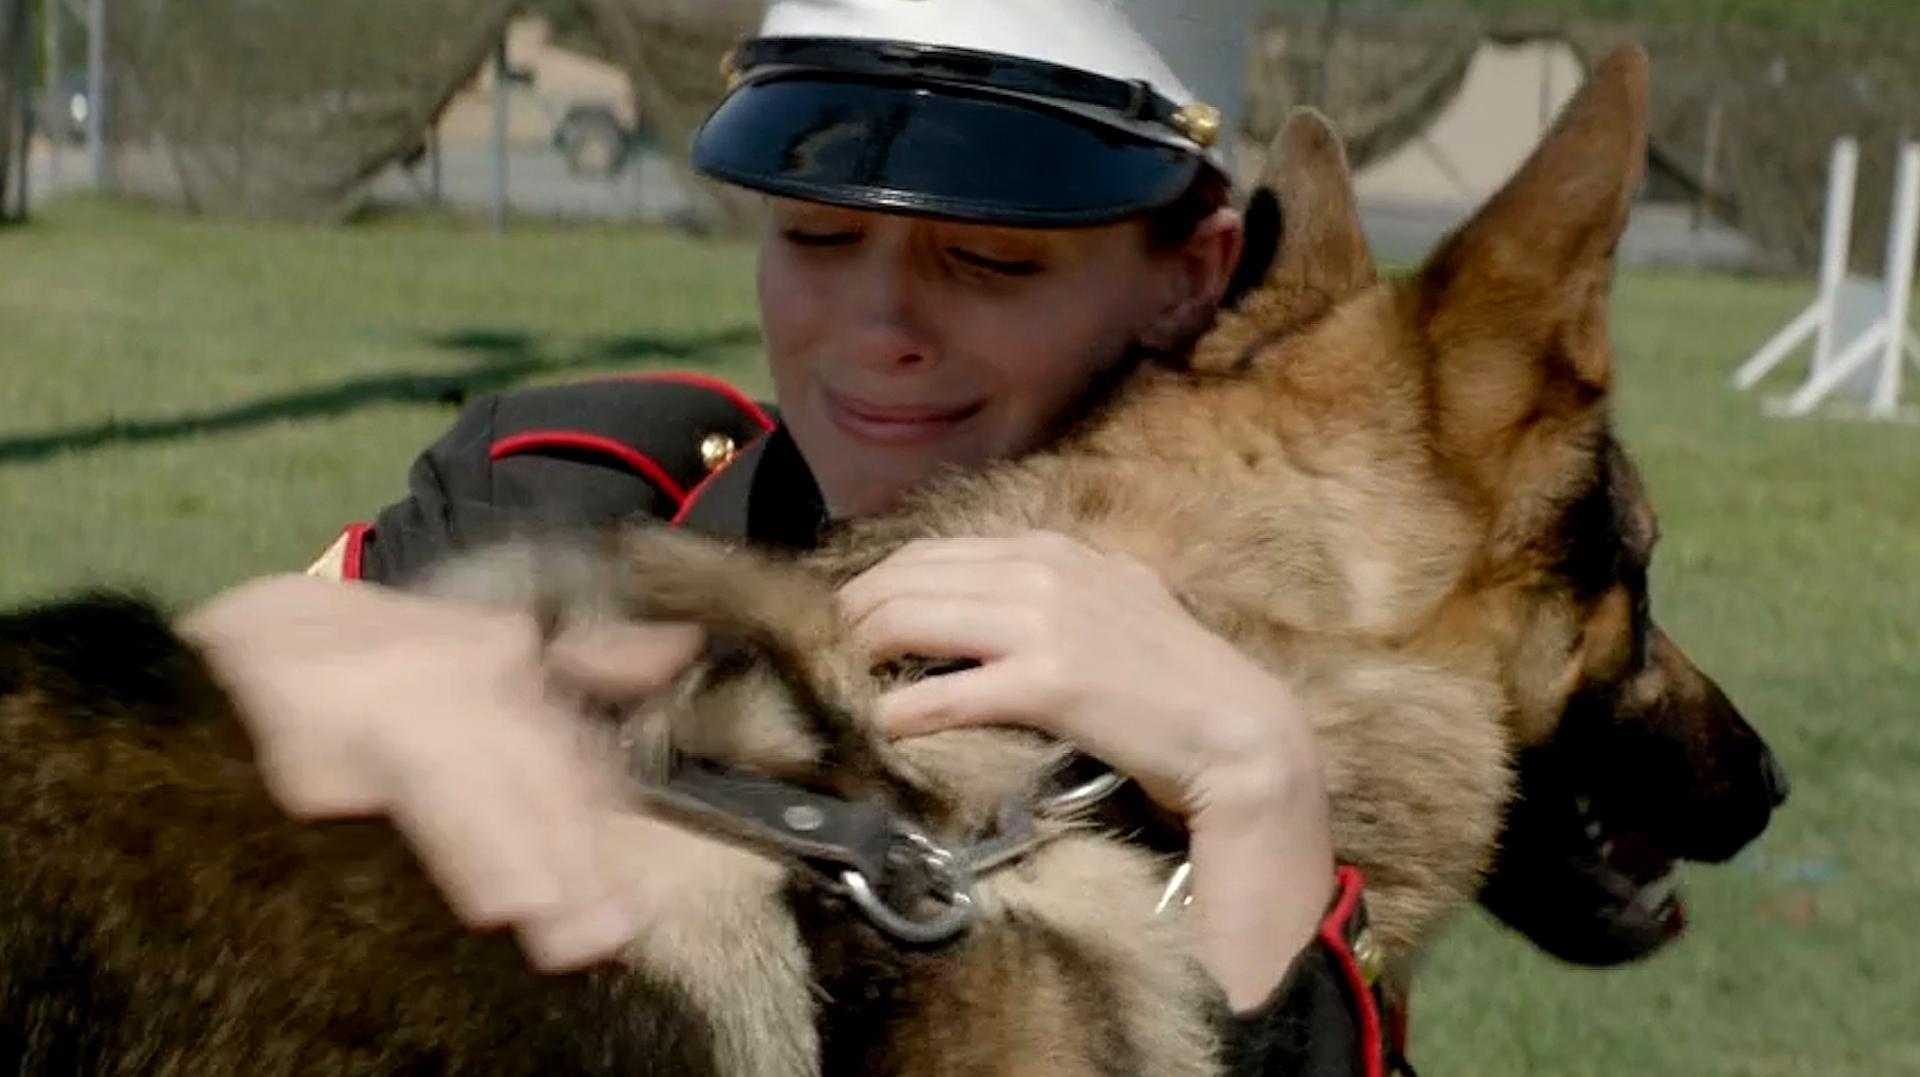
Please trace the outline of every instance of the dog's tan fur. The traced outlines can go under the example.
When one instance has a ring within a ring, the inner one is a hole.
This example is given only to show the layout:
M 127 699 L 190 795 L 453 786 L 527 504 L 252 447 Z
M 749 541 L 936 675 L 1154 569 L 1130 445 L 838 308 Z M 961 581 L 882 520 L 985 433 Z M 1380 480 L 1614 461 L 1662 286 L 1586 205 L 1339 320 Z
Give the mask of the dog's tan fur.
M 1197 349 L 1196 371 L 1145 371 L 1101 417 L 1052 452 L 920 490 L 906 510 L 854 525 L 815 560 L 842 579 L 916 537 L 1057 531 L 1155 568 L 1203 622 L 1297 684 L 1328 758 L 1338 853 L 1367 872 L 1378 928 L 1393 955 L 1408 956 L 1441 916 L 1470 898 L 1488 861 L 1509 787 L 1505 761 L 1512 745 L 1544 738 L 1579 680 L 1588 615 L 1550 580 L 1559 514 L 1589 480 L 1602 447 L 1611 364 L 1605 329 L 1610 256 L 1643 162 L 1644 60 L 1631 51 L 1611 57 L 1510 185 L 1409 282 L 1378 282 L 1362 237 L 1340 141 L 1316 115 L 1297 115 L 1280 136 L 1271 182 L 1287 225 L 1270 278 Z
M 1610 250 L 1640 168 L 1644 75 L 1636 52 L 1613 57 L 1512 184 L 1411 282 L 1377 281 L 1361 232 L 1340 140 L 1316 114 L 1298 114 L 1279 138 L 1267 184 L 1279 194 L 1287 227 L 1270 276 L 1197 347 L 1190 370 L 1142 370 L 1103 413 L 1050 451 L 918 490 L 903 510 L 850 525 L 805 565 L 830 582 L 847 579 L 913 539 L 1051 531 L 1139 559 L 1157 571 L 1202 621 L 1293 683 L 1324 747 L 1339 857 L 1365 870 L 1374 925 L 1398 975 L 1445 916 L 1471 900 L 1489 863 L 1511 785 L 1512 748 L 1545 737 L 1586 666 L 1584 641 L 1600 611 L 1580 608 L 1552 580 L 1554 526 L 1601 453 L 1610 367 L 1604 325 Z M 1013 925 L 1039 918 L 1134 974 L 1127 1012 L 1162 1026 L 1132 1040 L 1166 1047 L 1147 1073 L 1205 1072 L 1204 984 L 1176 960 L 1179 925 L 1150 915 L 1165 869 L 1097 838 L 1067 837 L 984 885 L 985 927 L 941 962 L 940 1019 L 898 1041 L 920 1045 L 913 1072 L 974 1072 L 954 1059 L 977 1052 L 1015 1071 L 1072 1025 L 1074 998 L 1042 954 L 1020 945 Z M 827 625 L 830 593 L 804 594 L 769 565 L 755 577 L 674 535 L 630 536 L 625 556 L 660 561 L 634 573 L 648 610 L 740 628 L 791 654 L 847 653 Z M 950 833 L 976 829 L 1008 790 L 1038 785 L 1058 751 L 1035 738 L 967 730 L 898 745 L 893 765 L 904 780 L 935 793 Z M 954 1014 L 951 1007 L 972 996 L 991 1013 Z M 810 626 L 791 639 L 781 622 L 792 615 Z M 703 975 L 739 976 L 709 956 Z M 768 927 L 785 917 L 763 893 Z M 1016 983 L 1020 1007 L 1003 1006 Z M 843 664 L 828 676 L 847 687 Z
M 1270 157 L 1286 228 L 1268 278 L 1200 344 L 1188 369 L 1143 368 L 1080 430 L 1039 455 L 927 487 L 900 512 L 851 525 L 801 565 L 783 564 L 659 529 L 610 535 L 599 548 L 504 547 L 449 565 L 429 587 L 572 615 L 698 619 L 722 644 L 675 692 L 622 721 L 633 778 L 658 782 L 672 749 L 774 774 L 821 792 L 890 803 L 950 838 L 977 833 L 1007 795 L 1035 786 L 1061 749 L 1027 732 L 968 730 L 888 746 L 869 722 L 878 685 L 836 614 L 831 587 L 917 537 L 1056 531 L 1145 562 L 1204 623 L 1294 684 L 1324 749 L 1339 856 L 1364 869 L 1380 943 L 1401 977 L 1444 918 L 1476 895 L 1513 788 L 1512 756 L 1549 738 L 1575 690 L 1604 675 L 1658 698 L 1705 684 L 1663 636 L 1649 670 L 1629 670 L 1631 623 L 1616 594 L 1581 595 L 1556 574 L 1569 507 L 1607 466 L 1606 283 L 1643 151 L 1645 59 L 1631 49 L 1609 58 L 1516 179 L 1409 281 L 1376 280 L 1338 138 L 1315 114 L 1296 115 Z M 805 1076 L 838 1069 L 939 1075 L 1132 1073 L 1197 1077 L 1218 1072 L 1218 992 L 1192 962 L 1182 914 L 1155 915 L 1169 862 L 1083 821 L 1049 821 L 1049 842 L 981 883 L 979 924 L 951 946 L 918 952 L 890 945 L 843 905 L 769 859 L 643 813 L 616 819 L 610 854 L 656 914 L 617 970 L 574 980 L 512 979 L 511 943 L 458 932 L 392 834 L 378 828 L 301 828 L 271 808 L 227 720 L 194 724 L 180 714 L 223 715 L 226 701 L 191 657 L 129 627 L 159 655 L 124 681 L 34 633 L 124 613 L 59 610 L 0 622 L 0 667 L 0 840 L 0 997 L 28 1000 L 0 1017 L 0 1054 L 17 1031 L 28 1073 L 82 1057 L 95 1072 L 380 1071 L 430 1060 L 506 1073 L 599 1072 Z M 126 1013 L 81 1013 L 105 988 L 61 995 L 77 962 L 114 991 L 132 968 Z M 365 1042 L 354 983 L 388 992 L 385 1032 Z M 35 950 L 34 932 L 78 932 L 58 955 Z M 187 886 L 192 901 L 150 904 L 165 887 Z

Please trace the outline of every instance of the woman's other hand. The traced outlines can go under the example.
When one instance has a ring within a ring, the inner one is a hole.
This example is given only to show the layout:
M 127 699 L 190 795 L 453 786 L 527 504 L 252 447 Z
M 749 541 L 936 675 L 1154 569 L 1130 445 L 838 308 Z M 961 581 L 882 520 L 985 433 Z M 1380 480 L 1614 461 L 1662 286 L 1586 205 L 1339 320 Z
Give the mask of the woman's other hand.
M 475 928 L 511 928 L 535 966 L 557 972 L 609 957 L 634 934 L 647 912 L 614 885 L 597 847 L 615 787 L 610 752 L 583 719 L 582 701 L 635 701 L 670 681 L 696 654 L 701 637 L 688 627 L 635 625 L 576 632 L 542 648 L 532 617 L 512 610 L 433 599 L 369 585 L 280 575 L 237 586 L 181 619 L 177 629 L 199 648 L 237 703 L 270 794 L 289 814 L 306 819 L 389 816 L 461 919 Z

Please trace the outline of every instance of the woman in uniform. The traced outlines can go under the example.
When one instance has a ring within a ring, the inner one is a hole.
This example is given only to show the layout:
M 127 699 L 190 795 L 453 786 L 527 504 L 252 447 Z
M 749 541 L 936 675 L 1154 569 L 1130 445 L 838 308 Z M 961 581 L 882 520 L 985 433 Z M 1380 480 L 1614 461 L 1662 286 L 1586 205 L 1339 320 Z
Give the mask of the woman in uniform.
M 707 533 L 805 549 L 826 520 L 881 511 L 924 477 L 1030 451 L 1066 427 L 1132 364 L 1181 351 L 1207 327 L 1226 296 L 1244 241 L 1225 144 L 1239 100 L 1250 0 L 775 0 L 759 31 L 729 56 L 730 90 L 695 137 L 692 162 L 705 174 L 768 198 L 758 273 L 760 311 L 776 402 L 764 407 L 705 377 L 664 375 L 517 391 L 477 402 L 413 466 L 408 497 L 345 532 L 310 574 L 256 580 L 220 596 L 184 620 L 242 704 L 275 798 L 299 817 L 385 814 L 406 834 L 461 916 L 476 927 L 511 927 L 537 966 L 570 969 L 610 955 L 648 914 L 646 895 L 612 889 L 593 856 L 604 776 L 573 735 L 579 719 L 545 689 L 556 676 L 637 697 L 665 682 L 695 654 L 699 640 L 683 626 L 642 626 L 570 637 L 543 653 L 527 619 L 327 578 L 401 584 L 443 552 L 519 528 L 653 515 Z M 885 699 L 883 719 L 899 736 L 972 723 L 1022 723 L 1059 736 L 1124 773 L 1187 824 L 1200 961 L 1224 988 L 1238 1073 L 1380 1074 L 1387 1056 L 1378 1004 L 1346 948 L 1363 906 L 1353 874 L 1335 870 L 1315 743 L 1288 687 L 1196 623 L 1147 569 L 1053 535 L 928 542 L 907 547 L 842 590 L 847 615 L 875 654 L 967 660 L 971 668 L 920 682 Z

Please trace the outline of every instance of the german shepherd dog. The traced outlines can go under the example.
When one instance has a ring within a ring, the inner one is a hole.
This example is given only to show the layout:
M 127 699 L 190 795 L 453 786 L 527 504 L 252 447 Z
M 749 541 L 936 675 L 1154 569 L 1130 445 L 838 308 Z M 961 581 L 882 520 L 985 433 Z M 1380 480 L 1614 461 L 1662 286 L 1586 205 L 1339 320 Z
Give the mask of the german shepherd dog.
M 836 616 L 832 586 L 916 537 L 1056 531 L 1145 561 L 1203 622 L 1293 683 L 1323 743 L 1339 858 L 1363 870 L 1381 962 L 1401 984 L 1446 916 L 1478 898 L 1546 948 L 1578 961 L 1609 962 L 1645 953 L 1674 931 L 1678 910 L 1663 881 L 1675 859 L 1725 859 L 1761 832 L 1786 790 L 1778 764 L 1730 703 L 1649 618 L 1646 571 L 1656 531 L 1644 493 L 1608 426 L 1610 262 L 1644 158 L 1645 56 L 1627 48 L 1608 58 L 1513 180 L 1409 279 L 1377 279 L 1337 135 L 1314 113 L 1299 112 L 1276 141 L 1266 184 L 1279 238 L 1266 274 L 1179 367 L 1144 366 L 1087 422 L 1044 451 L 972 476 L 934 482 L 897 513 L 851 525 L 798 565 L 655 528 L 463 554 L 429 585 L 448 593 L 535 604 L 546 616 L 642 616 L 700 620 L 716 645 L 667 697 L 613 718 L 636 791 L 668 788 L 690 759 L 834 805 L 877 805 L 937 850 L 1006 832 L 1004 810 L 1056 782 L 1062 749 L 1018 730 L 965 730 L 887 745 L 869 720 L 880 685 Z M 616 962 L 568 977 L 530 974 L 511 940 L 462 930 L 392 829 L 375 823 L 293 824 L 270 803 L 223 689 L 153 607 L 123 596 L 85 595 L 0 617 L 0 1070 L 33 1074 L 488 1072 L 492 1074 L 1213 1074 L 1219 1069 L 1218 994 L 1192 964 L 1181 905 L 1164 901 L 1170 857 L 1140 837 L 1164 828 L 1123 796 L 1085 813 L 1042 814 L 1013 854 L 970 881 L 967 925 L 936 940 L 904 940 L 869 910 L 921 925 L 961 906 L 935 858 L 876 898 L 637 795 L 618 850 L 636 885 L 667 876 L 672 904 Z

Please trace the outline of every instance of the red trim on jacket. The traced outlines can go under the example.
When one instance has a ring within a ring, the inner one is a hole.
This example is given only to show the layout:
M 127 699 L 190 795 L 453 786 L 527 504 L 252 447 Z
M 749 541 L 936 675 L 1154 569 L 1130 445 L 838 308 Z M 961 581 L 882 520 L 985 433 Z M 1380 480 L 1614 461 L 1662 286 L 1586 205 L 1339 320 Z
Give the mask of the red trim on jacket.
M 613 379 L 674 383 L 705 389 L 724 397 L 764 431 L 771 431 L 775 425 L 773 418 L 754 401 L 728 382 L 709 375 L 688 371 L 656 371 L 617 375 Z
M 540 430 L 513 435 L 494 442 L 489 450 L 489 460 L 497 461 L 517 454 L 545 449 L 562 448 L 601 453 L 616 458 L 651 481 L 674 502 L 677 512 L 687 500 L 687 491 L 650 457 L 628 445 L 609 437 L 566 430 Z
M 1402 1063 L 1407 1058 L 1410 1044 L 1410 1001 L 1404 994 L 1388 991 L 1382 1001 L 1387 1043 L 1392 1051 Z M 1397 1068 L 1396 1072 L 1405 1072 Z
M 372 529 L 367 523 L 355 523 L 346 526 L 341 535 L 347 540 L 343 552 L 341 575 L 345 580 L 361 580 L 364 548 L 366 540 Z
M 1358 868 L 1341 864 L 1335 873 L 1338 892 L 1334 905 L 1322 922 L 1319 931 L 1320 941 L 1333 952 L 1344 975 L 1359 1015 L 1361 1044 L 1366 1077 L 1385 1077 L 1385 1061 L 1383 1055 L 1381 1017 L 1374 996 L 1347 941 L 1346 925 L 1357 909 L 1361 898 L 1364 878 Z

